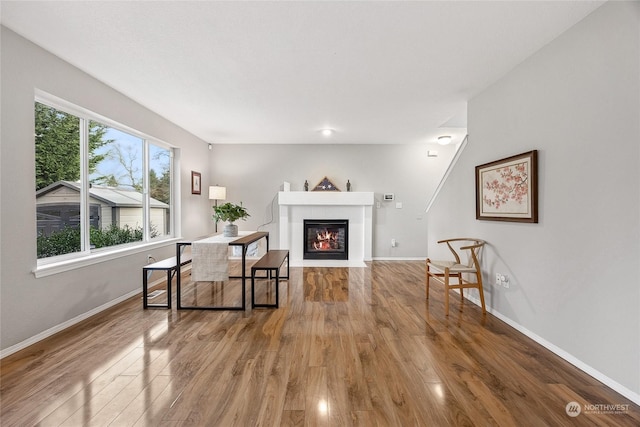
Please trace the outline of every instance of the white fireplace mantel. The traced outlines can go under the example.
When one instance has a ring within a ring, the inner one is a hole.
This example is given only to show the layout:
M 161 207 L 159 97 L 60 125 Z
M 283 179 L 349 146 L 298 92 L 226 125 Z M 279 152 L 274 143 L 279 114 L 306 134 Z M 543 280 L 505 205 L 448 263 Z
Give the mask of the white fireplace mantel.
M 304 192 L 279 192 L 279 205 L 339 205 L 348 206 L 352 205 L 361 206 L 372 206 L 374 203 L 374 192 L 341 192 L 335 191 L 313 192 Z
M 372 236 L 373 222 L 372 218 L 374 199 L 374 192 L 339 192 L 335 191 L 319 192 L 295 192 L 285 191 L 279 192 L 278 199 L 280 214 L 279 222 L 280 238 L 280 248 L 290 250 L 290 261 L 292 266 L 365 266 L 364 261 L 372 260 Z M 349 219 L 349 257 L 348 261 L 330 260 L 303 260 L 303 219 Z

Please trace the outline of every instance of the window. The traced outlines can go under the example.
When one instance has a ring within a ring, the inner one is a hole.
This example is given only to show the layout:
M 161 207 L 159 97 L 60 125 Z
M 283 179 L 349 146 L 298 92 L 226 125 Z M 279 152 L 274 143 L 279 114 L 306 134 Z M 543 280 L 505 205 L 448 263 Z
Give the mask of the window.
M 81 256 L 119 245 L 141 243 L 172 236 L 173 201 L 172 188 L 173 150 L 166 145 L 105 119 L 64 102 L 44 97 L 35 99 L 35 148 L 37 255 L 38 259 L 62 256 Z
M 103 133 L 101 143 L 96 144 L 98 148 L 89 150 L 89 160 L 90 168 L 89 180 L 90 184 L 89 198 L 101 201 L 99 228 L 92 228 L 90 232 L 90 244 L 92 248 L 100 248 L 143 240 L 144 207 L 143 198 L 143 152 L 144 140 L 140 138 L 95 121 L 90 121 L 90 129 L 101 129 Z
M 172 154 L 170 150 L 153 144 L 149 144 L 149 172 L 148 176 L 150 201 L 150 220 L 148 224 L 148 232 L 151 237 L 172 235 L 171 222 L 171 189 L 172 185 L 171 176 L 171 162 Z

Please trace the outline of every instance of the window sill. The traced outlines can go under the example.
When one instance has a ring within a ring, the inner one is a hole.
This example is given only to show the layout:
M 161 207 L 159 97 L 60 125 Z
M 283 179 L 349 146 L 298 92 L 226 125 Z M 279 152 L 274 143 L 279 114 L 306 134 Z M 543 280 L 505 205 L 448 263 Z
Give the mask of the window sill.
M 33 273 L 36 278 L 40 278 L 73 270 L 115 259 L 150 250 L 171 245 L 180 240 L 179 238 L 170 238 L 168 239 L 129 247 L 121 248 L 99 253 L 95 253 L 82 257 L 44 264 L 36 267 Z

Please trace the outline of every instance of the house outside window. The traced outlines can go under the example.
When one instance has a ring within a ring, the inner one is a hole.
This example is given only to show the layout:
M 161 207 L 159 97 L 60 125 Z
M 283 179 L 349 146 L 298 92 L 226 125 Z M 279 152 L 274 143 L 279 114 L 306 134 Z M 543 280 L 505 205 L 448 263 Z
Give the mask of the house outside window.
M 105 119 L 63 102 L 37 97 L 35 102 L 36 214 L 38 259 L 66 256 L 80 256 L 122 245 L 133 245 L 173 236 L 172 149 L 166 145 Z

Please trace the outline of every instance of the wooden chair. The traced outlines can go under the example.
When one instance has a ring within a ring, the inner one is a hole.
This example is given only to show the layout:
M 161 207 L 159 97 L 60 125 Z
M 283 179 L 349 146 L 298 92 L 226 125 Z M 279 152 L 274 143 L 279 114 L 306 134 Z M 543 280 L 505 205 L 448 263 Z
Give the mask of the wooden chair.
M 426 298 L 429 298 L 430 279 L 434 279 L 438 282 L 443 284 L 445 288 L 445 315 L 449 316 L 449 289 L 460 289 L 461 305 L 464 300 L 463 289 L 468 288 L 477 288 L 479 292 L 483 315 L 486 311 L 483 291 L 482 274 L 479 260 L 481 251 L 485 244 L 483 240 L 472 238 L 454 238 L 438 241 L 438 243 L 446 243 L 449 248 L 455 257 L 455 261 L 433 261 L 428 258 L 426 261 Z M 458 251 L 468 251 L 468 262 L 463 265 Z M 457 284 L 450 283 L 452 278 L 457 278 Z

